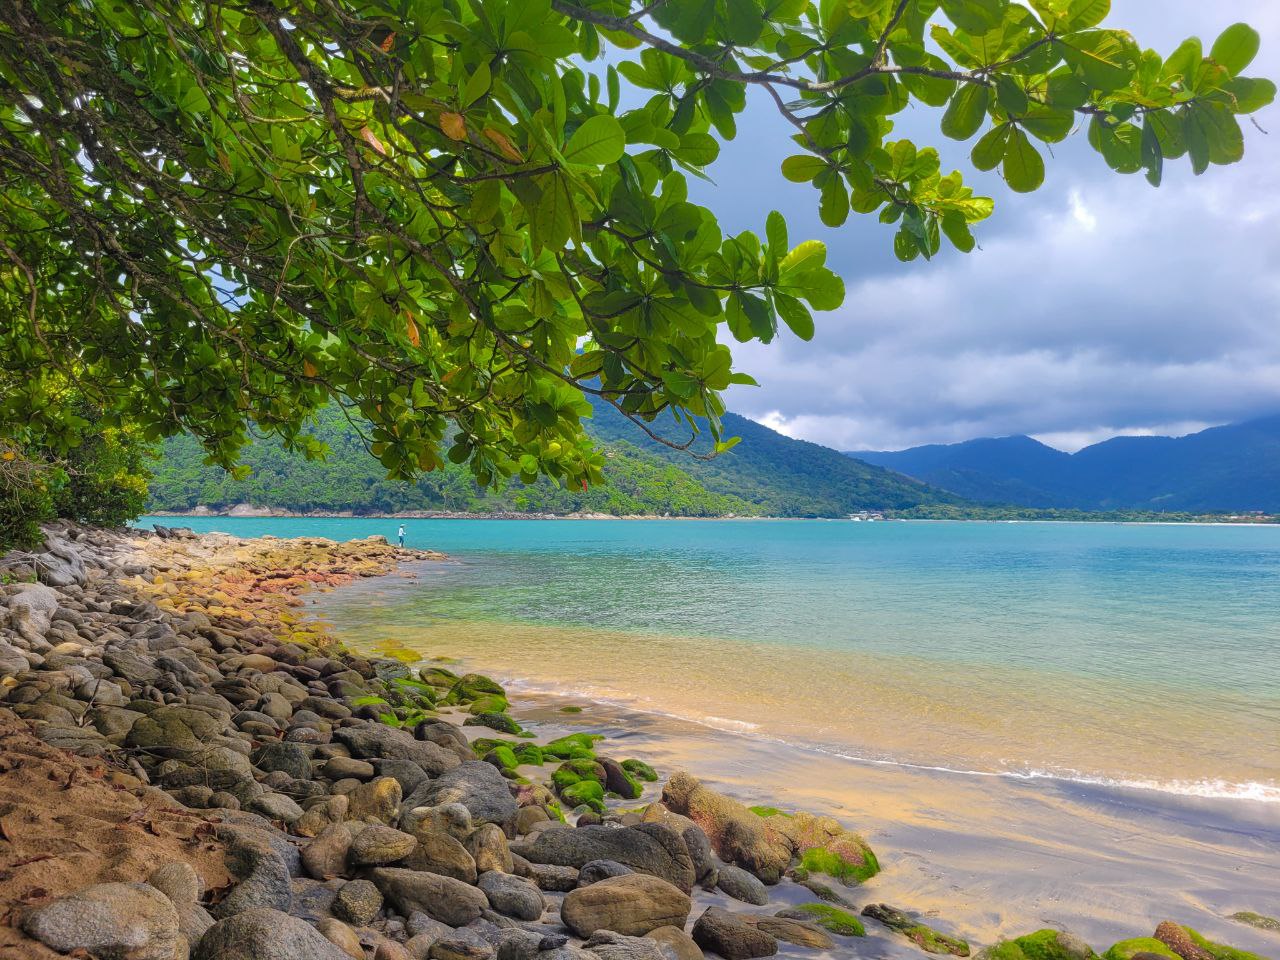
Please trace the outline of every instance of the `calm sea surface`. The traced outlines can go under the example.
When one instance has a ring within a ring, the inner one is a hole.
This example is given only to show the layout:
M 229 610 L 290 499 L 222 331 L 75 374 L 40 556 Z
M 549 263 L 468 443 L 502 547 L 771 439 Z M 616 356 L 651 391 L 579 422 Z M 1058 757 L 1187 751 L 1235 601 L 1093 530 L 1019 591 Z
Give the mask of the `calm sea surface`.
M 463 659 L 526 690 L 563 692 L 848 757 L 986 775 L 1115 784 L 1182 794 L 1280 803 L 1280 527 L 773 521 L 524 521 L 408 520 L 408 545 L 445 551 L 453 561 L 422 566 L 416 577 L 325 599 L 324 611 L 342 635 Z M 397 532 L 394 519 L 160 519 L 161 523 L 246 535 L 356 537 Z

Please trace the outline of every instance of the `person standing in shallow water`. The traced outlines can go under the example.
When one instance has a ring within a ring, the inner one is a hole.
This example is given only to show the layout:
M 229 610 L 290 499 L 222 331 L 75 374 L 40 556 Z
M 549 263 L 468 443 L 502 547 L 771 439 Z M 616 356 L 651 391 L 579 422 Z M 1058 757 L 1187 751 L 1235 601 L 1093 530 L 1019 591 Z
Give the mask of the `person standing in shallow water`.
M 403 523 L 399 525 L 398 534 L 398 542 L 400 547 L 403 548 L 405 539 L 405 527 Z

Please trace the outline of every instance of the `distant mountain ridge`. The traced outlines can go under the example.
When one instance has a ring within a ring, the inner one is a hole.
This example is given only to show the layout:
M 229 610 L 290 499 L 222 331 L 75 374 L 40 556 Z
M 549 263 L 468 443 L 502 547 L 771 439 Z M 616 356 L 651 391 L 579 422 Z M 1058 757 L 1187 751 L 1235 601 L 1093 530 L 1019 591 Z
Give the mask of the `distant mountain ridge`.
M 1280 512 L 1280 415 L 1217 427 L 1182 437 L 1121 436 L 1067 454 L 1025 436 L 978 439 L 950 445 L 928 445 L 900 451 L 855 451 L 846 456 L 897 471 L 979 503 L 1067 509 L 1181 511 L 1212 513 Z

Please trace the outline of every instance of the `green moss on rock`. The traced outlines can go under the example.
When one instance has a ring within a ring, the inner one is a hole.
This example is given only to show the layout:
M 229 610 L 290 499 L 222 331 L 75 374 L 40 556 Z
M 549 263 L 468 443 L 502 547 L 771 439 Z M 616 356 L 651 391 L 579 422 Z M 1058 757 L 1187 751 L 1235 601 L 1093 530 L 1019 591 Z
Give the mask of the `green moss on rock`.
M 643 761 L 636 759 L 626 759 L 621 762 L 621 767 L 634 778 L 640 780 L 647 782 L 657 782 L 658 776 L 653 767 Z
M 559 708 L 559 712 L 567 714 L 579 714 L 583 712 L 583 708 L 581 706 L 569 705 L 567 706 L 563 706 Z
M 748 808 L 754 813 L 761 817 L 782 816 L 790 817 L 792 815 L 775 807 L 767 806 L 753 806 Z
M 1236 949 L 1236 948 L 1209 940 L 1192 928 L 1184 926 L 1182 928 L 1196 945 L 1205 950 L 1218 960 L 1266 960 L 1260 955 Z
M 1153 937 L 1140 937 L 1120 941 L 1110 947 L 1103 955 L 1103 960 L 1131 960 L 1136 954 L 1145 953 L 1150 953 L 1175 960 L 1182 960 L 1167 945 Z
M 419 672 L 420 680 L 434 688 L 443 688 L 447 690 L 453 687 L 460 678 L 454 673 L 442 667 L 424 667 Z
M 518 762 L 522 765 L 542 766 L 545 761 L 541 748 L 534 744 L 528 743 L 520 743 L 514 747 L 514 752 Z
M 464 722 L 464 726 L 482 726 L 509 734 L 517 734 L 521 732 L 521 728 L 515 720 L 505 713 L 482 713 L 468 717 Z
M 488 695 L 494 695 L 505 699 L 505 691 L 500 684 L 488 677 L 478 674 L 466 674 L 458 679 L 449 690 L 444 702 L 451 704 L 470 703 Z
M 836 851 L 815 847 L 804 851 L 800 859 L 800 868 L 812 873 L 823 873 L 849 885 L 861 883 L 878 873 L 880 868 L 876 857 L 869 847 L 862 848 L 862 858 L 861 862 L 848 859 Z
M 827 931 L 838 935 L 860 937 L 865 936 L 865 927 L 859 918 L 849 911 L 824 903 L 810 903 L 779 911 L 776 916 L 792 919 L 808 920 L 815 923 Z
M 589 759 L 594 757 L 594 744 L 603 739 L 603 736 L 583 733 L 575 733 L 556 739 L 543 746 L 542 750 L 545 755 L 560 760 L 578 759 L 583 758 Z
M 602 785 L 598 781 L 583 779 L 569 785 L 560 791 L 563 800 L 575 807 L 585 805 L 599 813 L 604 812 L 604 805 L 603 801 L 604 793 Z
M 507 746 L 501 745 L 496 747 L 484 755 L 485 760 L 494 764 L 503 770 L 514 770 L 519 764 L 516 754 Z
M 871 904 L 863 908 L 862 915 L 874 919 L 900 934 L 929 954 L 948 954 L 958 957 L 968 957 L 970 953 L 969 944 L 962 939 L 950 936 L 918 921 L 902 910 L 883 904 Z
M 1002 941 L 982 952 L 983 960 L 1093 960 L 1097 956 L 1090 947 L 1077 937 L 1054 929 L 1043 929 L 1015 939 Z
M 504 696 L 496 695 L 485 695 L 469 703 L 468 712 L 473 715 L 488 713 L 504 713 L 508 711 L 510 704 Z
M 1230 915 L 1229 919 L 1252 926 L 1258 929 L 1271 932 L 1280 932 L 1280 920 L 1251 911 L 1241 911 Z

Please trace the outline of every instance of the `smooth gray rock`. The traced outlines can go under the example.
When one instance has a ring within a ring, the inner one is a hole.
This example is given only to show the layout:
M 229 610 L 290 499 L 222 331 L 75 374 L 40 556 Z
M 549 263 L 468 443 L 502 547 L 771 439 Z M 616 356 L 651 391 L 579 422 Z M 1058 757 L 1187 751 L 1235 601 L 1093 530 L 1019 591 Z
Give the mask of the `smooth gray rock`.
M 412 911 L 420 911 L 435 919 L 454 927 L 461 926 L 478 919 L 490 903 L 483 892 L 459 880 L 431 873 L 384 867 L 372 869 L 369 877 L 401 914 L 407 915 Z
M 148 876 L 147 882 L 165 895 L 175 904 L 194 903 L 199 899 L 202 891 L 201 878 L 190 864 L 184 861 L 173 861 L 160 866 Z
M 173 960 L 178 943 L 179 917 L 176 909 L 167 896 L 148 884 L 105 883 L 92 886 L 32 910 L 23 918 L 22 927 L 31 936 L 58 952 L 86 951 L 105 960 Z
M 723 864 L 718 867 L 718 889 L 733 899 L 750 904 L 761 906 L 768 904 L 770 899 L 767 889 L 763 882 L 747 871 L 734 865 Z
M 777 940 L 771 935 L 760 930 L 724 909 L 712 906 L 708 908 L 696 921 L 692 930 L 692 938 L 699 947 L 716 953 L 727 960 L 749 960 L 760 957 L 772 956 L 778 949 Z
M 462 762 L 455 752 L 447 750 L 432 742 L 415 740 L 409 733 L 381 724 L 372 723 L 362 726 L 345 727 L 334 730 L 334 739 L 348 747 L 354 756 L 363 759 L 391 759 L 411 761 L 419 766 L 430 776 L 438 776 L 458 766 Z
M 423 806 L 432 807 L 456 802 L 462 804 L 470 813 L 473 824 L 494 823 L 508 831 L 513 830 L 518 808 L 507 782 L 496 768 L 481 761 L 471 761 L 457 766 L 420 785 L 405 802 L 404 808 L 409 810 Z
M 191 960 L 351 960 L 350 956 L 332 943 L 307 922 L 274 909 L 254 908 L 215 923 L 204 935 L 191 954 Z
M 217 827 L 217 837 L 226 843 L 228 868 L 241 880 L 213 910 L 215 917 L 226 918 L 254 908 L 268 908 L 288 912 L 292 899 L 289 864 L 275 847 L 267 831 L 224 824 Z
M 611 877 L 626 875 L 635 872 L 629 867 L 612 860 L 602 859 L 588 862 L 582 866 L 578 876 L 577 886 L 587 886 Z
M 536 885 L 528 880 L 498 871 L 488 871 L 479 876 L 478 887 L 486 894 L 493 909 L 506 916 L 533 922 L 541 917 L 547 906 L 546 900 Z
M 612 860 L 629 867 L 636 872 L 648 873 L 666 880 L 687 894 L 693 889 L 694 869 L 683 839 L 669 827 L 656 823 L 643 823 L 635 826 L 619 828 L 597 825 L 573 829 L 540 831 L 535 837 L 512 844 L 512 852 L 534 863 L 546 863 L 581 868 L 593 860 Z

